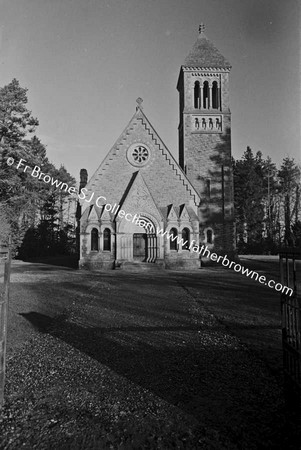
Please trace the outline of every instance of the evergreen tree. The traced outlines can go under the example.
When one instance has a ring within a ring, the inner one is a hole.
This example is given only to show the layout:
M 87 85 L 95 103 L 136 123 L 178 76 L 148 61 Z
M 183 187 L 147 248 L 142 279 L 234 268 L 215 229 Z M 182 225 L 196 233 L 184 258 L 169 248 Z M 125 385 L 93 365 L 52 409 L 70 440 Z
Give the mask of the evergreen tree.
M 284 241 L 285 245 L 294 245 L 295 241 L 293 231 L 293 224 L 297 230 L 298 229 L 298 225 L 300 209 L 300 177 L 301 173 L 300 169 L 293 159 L 288 157 L 283 159 L 282 165 L 278 174 L 280 182 L 280 190 L 282 197 L 282 205 L 284 217 Z
M 291 158 L 285 158 L 279 172 L 269 156 L 265 161 L 260 151 L 254 154 L 248 146 L 241 160 L 233 161 L 234 185 L 234 199 L 236 218 L 237 243 L 239 252 L 277 252 L 280 244 L 293 245 L 300 241 L 300 168 Z
M 234 176 L 234 202 L 236 217 L 237 243 L 240 250 L 246 247 L 250 249 L 256 248 L 261 243 L 263 231 L 264 208 L 263 201 L 264 194 L 263 171 L 263 164 L 261 152 L 257 152 L 255 157 L 250 147 L 247 147 L 242 159 L 238 161 L 234 162 L 233 172 Z
M 42 180 L 32 177 L 30 171 L 24 172 L 23 168 L 17 169 L 16 165 L 21 158 L 25 160 L 24 164 L 30 167 L 39 166 L 43 172 L 58 180 L 66 183 L 69 187 L 75 185 L 75 180 L 62 165 L 59 170 L 48 160 L 45 147 L 36 136 L 30 137 L 38 125 L 38 121 L 27 108 L 27 89 L 22 88 L 17 80 L 13 79 L 11 83 L 0 89 L 0 208 L 5 219 L 9 223 L 15 246 L 20 245 L 27 229 L 26 239 L 33 239 L 38 246 L 38 253 L 52 252 L 54 248 L 60 247 L 60 240 L 68 241 L 64 234 L 69 220 L 65 215 L 70 214 L 70 194 L 46 183 Z M 10 167 L 7 163 L 7 157 L 14 158 L 15 163 Z
M 8 157 L 12 157 L 16 162 L 21 158 L 25 159 L 28 154 L 28 146 L 25 139 L 28 134 L 33 132 L 38 124 L 37 120 L 26 107 L 27 99 L 27 89 L 21 88 L 17 80 L 13 78 L 12 82 L 0 89 L 0 204 L 6 212 L 8 220 L 12 223 L 12 229 L 18 228 L 20 211 L 26 206 L 27 198 L 24 185 L 29 176 L 20 172 L 14 167 L 8 166 L 6 162 Z
M 277 170 L 276 166 L 272 161 L 270 157 L 267 157 L 267 159 L 262 161 L 262 166 L 263 188 L 264 189 L 263 198 L 265 213 L 264 224 L 265 222 L 265 231 L 264 235 L 265 239 L 264 246 L 264 250 L 275 252 L 279 244 L 279 232 L 280 210 L 279 181 L 277 175 Z

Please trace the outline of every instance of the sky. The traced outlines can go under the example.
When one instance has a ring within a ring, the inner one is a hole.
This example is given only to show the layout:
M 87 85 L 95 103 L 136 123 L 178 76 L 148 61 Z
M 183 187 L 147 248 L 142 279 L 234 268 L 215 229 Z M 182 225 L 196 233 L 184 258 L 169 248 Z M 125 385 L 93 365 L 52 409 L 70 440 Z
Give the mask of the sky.
M 232 64 L 230 76 L 230 105 L 232 116 L 232 156 L 240 159 L 247 146 L 268 156 L 279 166 L 283 158 L 289 156 L 300 162 L 300 4 L 298 0 L 62 0 L 0 0 L 0 87 L 6 85 L 15 77 L 21 86 L 28 88 L 28 107 L 40 123 L 36 134 L 47 147 L 47 156 L 57 166 L 63 164 L 70 173 L 78 179 L 80 168 L 86 168 L 91 176 L 127 125 L 135 111 L 137 97 L 142 97 L 144 112 L 173 155 L 178 159 L 178 137 L 177 132 L 179 120 L 178 94 L 176 86 L 180 68 L 197 38 L 199 24 L 204 22 L 206 35 Z

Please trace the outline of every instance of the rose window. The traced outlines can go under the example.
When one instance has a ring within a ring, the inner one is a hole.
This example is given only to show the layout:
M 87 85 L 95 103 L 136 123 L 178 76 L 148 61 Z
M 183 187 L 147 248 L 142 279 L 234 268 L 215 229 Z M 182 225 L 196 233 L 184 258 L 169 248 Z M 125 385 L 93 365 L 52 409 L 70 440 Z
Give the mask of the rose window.
M 138 144 L 134 144 L 129 148 L 127 153 L 127 157 L 130 163 L 135 166 L 139 166 L 139 167 L 143 166 L 149 161 L 150 157 L 150 151 L 143 145 Z
M 134 149 L 132 152 L 132 156 L 134 161 L 138 163 L 143 163 L 147 160 L 149 156 L 149 152 L 148 151 L 145 147 L 141 146 L 139 146 L 135 148 Z

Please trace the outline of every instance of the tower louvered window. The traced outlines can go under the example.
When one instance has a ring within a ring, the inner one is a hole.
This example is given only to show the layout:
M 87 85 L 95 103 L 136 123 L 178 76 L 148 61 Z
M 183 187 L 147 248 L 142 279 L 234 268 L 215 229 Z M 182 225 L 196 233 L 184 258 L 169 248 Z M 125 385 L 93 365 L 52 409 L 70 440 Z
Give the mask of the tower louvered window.
M 196 81 L 194 85 L 194 107 L 195 109 L 199 109 L 200 107 L 200 82 L 198 81 Z
M 208 81 L 204 81 L 203 86 L 203 108 L 205 109 L 209 109 L 210 107 L 209 89 L 209 85 Z
M 218 85 L 217 81 L 214 81 L 212 85 L 212 108 L 214 109 L 218 109 L 219 107 L 219 92 Z

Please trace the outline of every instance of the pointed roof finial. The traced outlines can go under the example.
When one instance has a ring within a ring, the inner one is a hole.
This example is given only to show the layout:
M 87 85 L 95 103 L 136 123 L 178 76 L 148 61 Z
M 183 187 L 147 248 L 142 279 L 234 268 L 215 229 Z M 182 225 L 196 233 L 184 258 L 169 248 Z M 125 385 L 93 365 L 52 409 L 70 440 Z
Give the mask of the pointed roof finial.
M 230 69 L 231 67 L 230 63 L 226 59 L 206 36 L 204 32 L 205 26 L 202 22 L 199 26 L 199 34 L 195 43 L 191 51 L 185 59 L 184 66 L 189 67 L 212 68 L 217 68 Z
M 144 108 L 142 107 L 143 99 L 140 97 L 139 96 L 136 100 L 137 106 L 136 108 L 141 110 Z
M 199 26 L 199 34 L 204 33 L 205 27 L 204 23 L 201 23 Z

